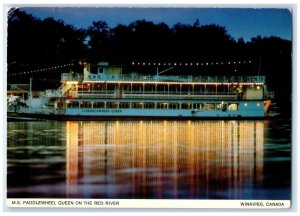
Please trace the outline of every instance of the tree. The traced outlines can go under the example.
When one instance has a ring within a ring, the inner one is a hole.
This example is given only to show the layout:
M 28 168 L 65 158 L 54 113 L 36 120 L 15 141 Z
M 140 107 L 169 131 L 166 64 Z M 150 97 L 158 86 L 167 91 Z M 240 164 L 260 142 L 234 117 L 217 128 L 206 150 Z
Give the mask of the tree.
M 200 28 L 200 24 L 199 19 L 197 19 L 194 24 L 193 27 L 196 28 Z
M 29 77 L 47 77 L 50 79 L 60 80 L 60 73 L 65 72 L 65 68 L 62 69 L 48 70 L 44 72 L 30 73 L 28 71 L 36 71 L 39 69 L 49 68 L 51 66 L 56 66 L 63 65 L 67 63 L 76 62 L 84 57 L 86 48 L 84 43 L 85 33 L 83 30 L 77 29 L 70 25 L 66 25 L 62 20 L 57 21 L 52 18 L 47 18 L 43 20 L 38 19 L 18 9 L 9 12 L 8 27 L 8 45 L 7 49 L 8 63 L 8 74 L 19 74 L 24 71 L 29 73 L 22 73 L 22 76 L 8 76 L 14 82 L 25 82 L 29 81 Z
M 108 60 L 108 56 L 106 52 L 109 48 L 108 43 L 109 43 L 110 35 L 110 29 L 105 21 L 94 21 L 87 31 L 87 34 L 89 38 L 88 45 L 89 46 L 88 57 L 87 57 L 90 62 L 95 63 L 102 61 Z

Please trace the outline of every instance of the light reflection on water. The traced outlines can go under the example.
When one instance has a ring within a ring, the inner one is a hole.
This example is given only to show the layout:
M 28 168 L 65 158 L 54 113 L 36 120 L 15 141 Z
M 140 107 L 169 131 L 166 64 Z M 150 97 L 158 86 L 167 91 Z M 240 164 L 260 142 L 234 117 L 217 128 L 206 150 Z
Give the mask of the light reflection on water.
M 8 123 L 8 197 L 50 197 L 85 198 L 150 198 L 239 199 L 288 199 L 290 195 L 290 154 L 290 140 L 286 135 L 282 136 L 283 142 L 279 144 L 282 151 L 278 153 L 278 149 L 272 150 L 274 144 L 268 142 L 274 138 L 270 137 L 275 130 L 270 122 L 258 121 L 109 121 L 107 122 L 30 122 L 22 123 L 14 122 Z M 286 176 L 276 172 L 285 170 Z M 274 184 L 268 184 L 272 178 Z M 274 169 L 274 164 L 280 164 Z

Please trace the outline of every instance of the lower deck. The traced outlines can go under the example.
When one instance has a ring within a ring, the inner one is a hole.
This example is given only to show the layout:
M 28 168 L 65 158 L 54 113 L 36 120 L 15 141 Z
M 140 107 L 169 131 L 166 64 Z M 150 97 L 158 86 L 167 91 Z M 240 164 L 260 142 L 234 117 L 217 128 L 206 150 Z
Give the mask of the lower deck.
M 195 117 L 193 118 L 202 117 L 265 117 L 264 106 L 264 101 L 149 101 L 139 101 L 135 100 L 133 101 L 119 100 L 121 101 L 109 100 L 86 101 L 78 100 L 67 100 L 64 106 L 60 108 L 62 113 L 73 116 L 124 116 L 131 117 L 135 116 L 166 117 Z

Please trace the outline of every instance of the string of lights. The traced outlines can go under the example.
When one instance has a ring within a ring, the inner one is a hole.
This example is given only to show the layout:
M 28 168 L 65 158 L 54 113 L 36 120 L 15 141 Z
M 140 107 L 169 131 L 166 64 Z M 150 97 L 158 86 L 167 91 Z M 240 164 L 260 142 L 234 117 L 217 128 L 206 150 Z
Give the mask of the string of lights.
M 47 78 L 34 78 L 35 81 L 38 81 L 52 83 L 60 83 L 60 80 L 51 79 Z
M 237 65 L 246 64 L 250 64 L 253 62 L 250 60 L 245 60 L 243 61 L 228 61 L 208 62 L 183 62 L 172 62 L 174 63 L 169 62 L 165 63 L 167 62 L 160 63 L 162 62 L 138 62 L 140 61 L 134 62 L 133 60 L 132 64 L 131 62 L 132 66 L 200 66 L 229 65 Z M 52 70 L 58 69 L 66 67 L 73 66 L 73 63 L 69 63 L 71 64 L 66 64 L 62 65 L 49 67 L 37 69 L 26 71 L 19 72 L 10 74 L 7 75 L 9 76 L 16 76 L 30 74 L 42 72 Z
M 49 67 L 36 69 L 28 71 L 24 71 L 10 74 L 7 75 L 9 76 L 17 76 L 21 75 L 30 74 L 42 72 L 52 70 L 59 69 L 61 68 L 73 66 L 73 63 L 69 63 L 71 64 L 66 64 L 62 65 Z
M 162 62 L 164 63 L 158 62 L 139 62 L 141 61 L 134 62 L 133 60 L 132 64 L 131 62 L 132 66 L 203 66 L 222 65 L 237 65 L 246 64 L 250 64 L 253 62 L 250 60 L 246 60 L 242 61 L 227 61 L 209 62 L 178 62 L 172 62 L 174 63 L 168 62 Z

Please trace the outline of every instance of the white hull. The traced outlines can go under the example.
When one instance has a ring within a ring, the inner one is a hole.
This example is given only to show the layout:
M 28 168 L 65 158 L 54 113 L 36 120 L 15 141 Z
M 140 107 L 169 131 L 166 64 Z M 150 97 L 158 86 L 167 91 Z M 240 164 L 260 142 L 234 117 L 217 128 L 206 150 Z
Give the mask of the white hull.
M 232 111 L 228 112 L 218 111 L 205 111 L 187 110 L 183 111 L 157 110 L 146 110 L 148 109 L 142 110 L 134 111 L 126 109 L 104 110 L 106 109 L 89 109 L 75 110 L 69 109 L 64 115 L 79 116 L 104 116 L 106 117 L 113 116 L 140 117 L 152 117 L 150 116 L 157 117 L 196 117 L 194 118 L 201 117 L 253 117 L 264 117 L 264 112 L 260 110 L 254 111 L 248 112 L 250 111 Z

